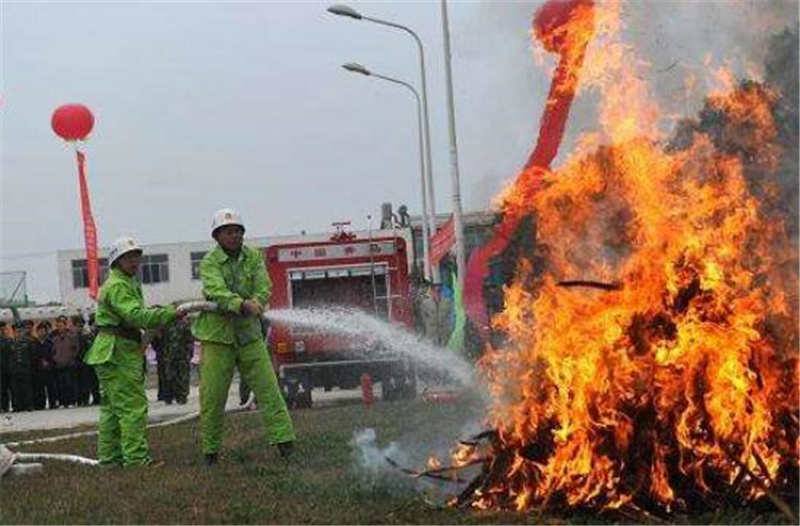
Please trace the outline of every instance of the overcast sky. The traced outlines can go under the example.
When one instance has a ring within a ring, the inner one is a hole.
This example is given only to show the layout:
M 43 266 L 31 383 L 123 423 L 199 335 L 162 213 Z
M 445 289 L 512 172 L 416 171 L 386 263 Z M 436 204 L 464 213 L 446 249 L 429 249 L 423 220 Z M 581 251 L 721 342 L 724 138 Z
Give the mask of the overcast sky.
M 211 214 L 220 207 L 235 207 L 243 213 L 250 235 L 263 236 L 325 230 L 336 220 L 351 220 L 355 228 L 366 228 L 366 214 L 378 214 L 380 203 L 407 204 L 412 215 L 421 211 L 415 112 L 410 94 L 393 84 L 344 72 L 339 64 L 357 60 L 374 71 L 418 84 L 418 64 L 415 46 L 409 35 L 373 24 L 332 16 L 324 9 L 333 2 L 4 2 L 0 10 L 0 69 L 1 117 L 0 247 L 3 271 L 27 270 L 29 295 L 39 301 L 58 299 L 55 250 L 83 247 L 74 153 L 50 131 L 51 112 L 62 103 L 81 102 L 93 109 L 97 124 L 86 147 L 89 182 L 101 245 L 127 232 L 146 244 L 208 239 Z M 531 148 L 549 78 L 547 69 L 534 65 L 529 35 L 530 17 L 539 2 L 451 2 L 450 11 L 462 187 L 465 210 L 485 209 L 505 181 L 511 179 Z M 656 68 L 678 61 L 669 81 L 680 85 L 684 72 L 700 66 L 704 50 L 757 59 L 766 35 L 781 24 L 796 22 L 797 1 L 759 2 L 744 0 L 731 9 L 730 2 L 665 2 L 632 8 L 628 16 L 634 39 L 651 52 Z M 350 2 L 365 14 L 410 25 L 426 43 L 436 204 L 438 212 L 449 212 L 451 191 L 446 122 L 440 2 Z M 581 110 L 592 102 L 579 100 L 569 136 L 592 125 Z M 765 26 L 752 24 L 756 12 Z

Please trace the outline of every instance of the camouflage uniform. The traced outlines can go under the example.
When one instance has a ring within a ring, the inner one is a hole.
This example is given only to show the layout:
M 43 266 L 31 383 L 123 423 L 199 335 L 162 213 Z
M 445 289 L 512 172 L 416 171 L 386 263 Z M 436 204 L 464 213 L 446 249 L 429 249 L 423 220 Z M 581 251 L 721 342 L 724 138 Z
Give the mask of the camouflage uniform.
M 186 403 L 189 393 L 191 366 L 191 359 L 193 351 L 194 342 L 188 322 L 179 322 L 163 328 L 160 335 L 152 342 L 158 358 L 159 390 L 159 398 L 167 403 L 176 401 L 180 404 Z
M 166 374 L 166 351 L 164 347 L 164 341 L 163 327 L 156 330 L 150 331 L 146 334 L 143 346 L 147 347 L 145 344 L 149 338 L 149 344 L 154 351 L 156 361 L 157 383 L 157 401 L 164 401 L 168 405 L 172 403 L 174 399 L 174 395 L 170 391 L 167 381 Z

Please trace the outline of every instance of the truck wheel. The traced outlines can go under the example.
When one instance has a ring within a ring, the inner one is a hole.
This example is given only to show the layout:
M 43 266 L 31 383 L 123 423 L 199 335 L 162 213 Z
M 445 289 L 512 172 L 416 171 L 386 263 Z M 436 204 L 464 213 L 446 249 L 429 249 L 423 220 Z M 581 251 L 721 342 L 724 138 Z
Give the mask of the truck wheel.
M 417 392 L 417 382 L 416 375 L 414 371 L 410 371 L 405 378 L 405 382 L 402 387 L 402 393 L 401 395 L 403 399 L 415 399 Z
M 298 393 L 296 399 L 296 403 L 298 408 L 311 408 L 313 404 L 311 389 L 308 389 Z
M 289 409 L 296 409 L 298 406 L 298 386 L 297 382 L 290 380 L 286 380 L 280 383 L 282 388 L 281 390 L 285 400 L 286 404 Z
M 398 390 L 397 381 L 396 377 L 392 374 L 385 377 L 381 382 L 381 398 L 386 401 L 391 401 L 397 399 L 398 395 Z

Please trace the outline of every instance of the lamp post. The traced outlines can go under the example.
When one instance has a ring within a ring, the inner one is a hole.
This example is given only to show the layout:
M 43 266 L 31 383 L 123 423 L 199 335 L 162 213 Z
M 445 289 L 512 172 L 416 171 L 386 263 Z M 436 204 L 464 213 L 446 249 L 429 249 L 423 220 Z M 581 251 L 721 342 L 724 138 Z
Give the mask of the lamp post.
M 431 236 L 436 233 L 436 223 L 435 200 L 431 154 L 430 129 L 430 121 L 428 107 L 426 72 L 423 44 L 420 38 L 413 30 L 406 26 L 392 22 L 363 15 L 349 6 L 339 4 L 328 7 L 327 11 L 335 15 L 350 18 L 356 20 L 363 20 L 403 31 L 411 35 L 417 44 L 420 64 L 421 86 L 421 96 L 424 127 L 424 135 L 426 167 L 426 179 L 428 211 L 428 230 Z M 433 281 L 437 283 L 440 281 L 437 265 L 431 269 Z
M 462 214 L 456 131 L 455 122 L 454 100 L 452 78 L 450 41 L 448 17 L 446 0 L 441 0 L 442 22 L 443 26 L 445 65 L 448 110 L 448 123 L 450 150 L 453 212 L 456 252 L 456 259 L 460 289 L 463 291 L 466 269 L 466 255 Z
M 430 236 L 428 228 L 429 217 L 427 211 L 428 207 L 425 184 L 425 168 L 424 155 L 422 109 L 420 96 L 416 89 L 408 83 L 404 81 L 372 72 L 359 63 L 349 62 L 341 66 L 347 71 L 384 80 L 404 87 L 411 91 L 414 96 L 416 103 L 418 131 L 418 137 L 420 173 L 420 187 L 422 198 L 422 235 L 423 241 L 424 275 L 426 280 L 431 280 L 431 266 L 429 250 L 429 240 Z

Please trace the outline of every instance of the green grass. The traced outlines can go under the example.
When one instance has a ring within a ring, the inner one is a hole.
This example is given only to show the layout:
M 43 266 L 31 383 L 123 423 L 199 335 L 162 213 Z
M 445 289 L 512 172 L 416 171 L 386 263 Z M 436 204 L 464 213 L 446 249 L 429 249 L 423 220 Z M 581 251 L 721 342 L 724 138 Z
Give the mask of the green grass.
M 89 523 L 208 524 L 232 523 L 237 524 L 404 524 L 557 523 L 588 523 L 624 521 L 622 517 L 581 514 L 542 517 L 538 514 L 479 513 L 428 504 L 428 494 L 399 479 L 371 485 L 364 482 L 363 472 L 354 467 L 352 439 L 354 431 L 370 427 L 376 430 L 380 445 L 411 435 L 424 442 L 439 438 L 443 429 L 456 428 L 472 410 L 467 404 L 429 404 L 419 401 L 378 404 L 368 410 L 360 405 L 338 406 L 293 412 L 293 416 L 299 439 L 295 456 L 286 462 L 266 443 L 258 413 L 228 415 L 226 422 L 225 448 L 220 464 L 209 471 L 201 465 L 197 421 L 150 430 L 149 439 L 153 457 L 167 462 L 161 468 L 117 469 L 107 471 L 53 462 L 46 464 L 44 474 L 21 477 L 5 477 L 0 484 L 0 524 L 82 524 Z M 722 514 L 688 518 L 675 517 L 677 522 L 714 523 L 781 523 L 782 516 L 775 514 L 760 515 L 751 511 L 743 510 Z M 90 437 L 24 448 L 20 451 L 73 453 L 95 458 L 95 438 Z M 9 442 L 20 437 L 4 434 L 3 440 Z

